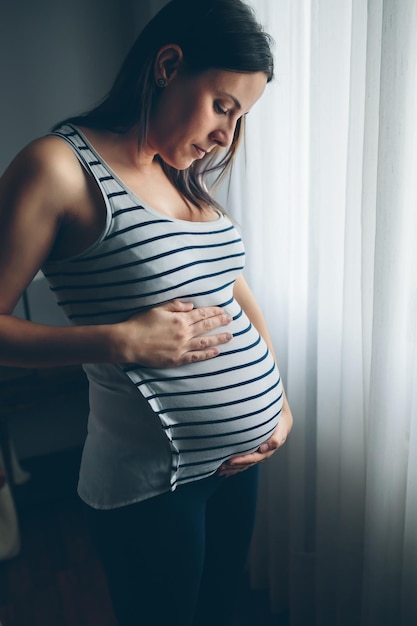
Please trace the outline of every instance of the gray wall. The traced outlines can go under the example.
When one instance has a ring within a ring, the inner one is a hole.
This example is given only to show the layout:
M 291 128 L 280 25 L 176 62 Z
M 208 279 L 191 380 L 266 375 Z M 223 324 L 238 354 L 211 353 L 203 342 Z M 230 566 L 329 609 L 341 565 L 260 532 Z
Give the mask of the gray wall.
M 48 131 L 51 126 L 62 118 L 90 107 L 106 93 L 123 58 L 135 35 L 132 5 L 126 0 L 0 0 L 0 74 L 1 78 L 0 119 L 0 171 L 3 171 L 16 152 L 32 139 Z

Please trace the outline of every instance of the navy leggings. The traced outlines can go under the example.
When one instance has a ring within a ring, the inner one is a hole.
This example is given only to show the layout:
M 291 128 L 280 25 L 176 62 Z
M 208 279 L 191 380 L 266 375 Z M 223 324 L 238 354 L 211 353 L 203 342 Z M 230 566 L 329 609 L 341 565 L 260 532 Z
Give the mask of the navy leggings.
M 258 468 L 256 466 L 227 478 L 216 475 L 178 487 L 176 491 L 165 493 L 142 502 L 111 510 L 97 510 L 86 506 L 89 525 L 106 573 L 114 610 L 120 626 L 231 626 L 235 603 L 246 561 L 254 524 L 258 478 Z

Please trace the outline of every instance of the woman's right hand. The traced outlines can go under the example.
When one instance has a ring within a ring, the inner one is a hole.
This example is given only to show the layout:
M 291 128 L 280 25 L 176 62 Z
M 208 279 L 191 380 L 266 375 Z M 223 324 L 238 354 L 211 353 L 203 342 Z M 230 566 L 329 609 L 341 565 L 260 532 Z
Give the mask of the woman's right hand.
M 210 307 L 194 308 L 193 304 L 175 300 L 168 303 L 147 310 L 117 325 L 118 348 L 121 352 L 121 362 L 135 362 L 145 366 L 166 367 L 172 367 L 213 358 L 219 354 L 217 346 L 226 343 L 231 340 L 232 334 L 226 330 L 216 334 L 207 334 L 230 323 L 232 319 L 221 307 Z

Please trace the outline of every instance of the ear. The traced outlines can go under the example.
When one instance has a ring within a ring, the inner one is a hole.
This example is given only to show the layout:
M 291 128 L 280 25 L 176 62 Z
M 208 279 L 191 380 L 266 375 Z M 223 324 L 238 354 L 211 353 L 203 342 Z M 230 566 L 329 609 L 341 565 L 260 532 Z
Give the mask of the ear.
M 183 53 L 180 47 L 175 44 L 169 44 L 160 49 L 156 57 L 154 69 L 154 75 L 155 81 L 164 80 L 166 84 L 178 73 L 183 61 Z

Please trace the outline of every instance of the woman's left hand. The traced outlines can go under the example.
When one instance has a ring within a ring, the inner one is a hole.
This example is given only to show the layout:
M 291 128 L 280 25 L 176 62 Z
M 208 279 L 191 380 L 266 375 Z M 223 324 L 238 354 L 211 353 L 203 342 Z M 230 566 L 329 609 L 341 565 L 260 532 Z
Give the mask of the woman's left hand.
M 270 438 L 261 445 L 256 452 L 237 456 L 231 458 L 221 465 L 218 471 L 219 475 L 226 476 L 230 476 L 244 470 L 269 458 L 285 443 L 293 424 L 293 418 L 288 403 L 285 398 L 284 404 L 278 424 Z

